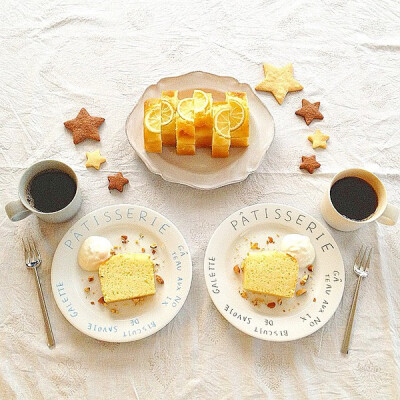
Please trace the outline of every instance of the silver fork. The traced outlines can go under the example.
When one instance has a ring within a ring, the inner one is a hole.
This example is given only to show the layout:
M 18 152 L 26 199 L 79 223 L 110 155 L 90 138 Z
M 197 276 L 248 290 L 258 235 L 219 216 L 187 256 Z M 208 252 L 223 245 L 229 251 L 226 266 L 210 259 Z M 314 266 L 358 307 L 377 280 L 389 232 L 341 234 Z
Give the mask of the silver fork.
M 52 349 L 55 345 L 55 342 L 50 321 L 39 277 L 37 268 L 41 265 L 42 261 L 40 254 L 37 248 L 33 239 L 28 237 L 26 240 L 22 239 L 22 243 L 24 248 L 25 258 L 25 263 L 28 268 L 34 270 L 37 290 L 41 308 L 45 324 L 46 333 L 47 335 L 48 347 Z
M 346 328 L 344 339 L 342 344 L 341 353 L 348 354 L 354 318 L 357 305 L 358 296 L 360 285 L 362 278 L 368 277 L 370 261 L 372 252 L 372 248 L 361 246 L 353 267 L 355 273 L 358 277 L 356 288 Z

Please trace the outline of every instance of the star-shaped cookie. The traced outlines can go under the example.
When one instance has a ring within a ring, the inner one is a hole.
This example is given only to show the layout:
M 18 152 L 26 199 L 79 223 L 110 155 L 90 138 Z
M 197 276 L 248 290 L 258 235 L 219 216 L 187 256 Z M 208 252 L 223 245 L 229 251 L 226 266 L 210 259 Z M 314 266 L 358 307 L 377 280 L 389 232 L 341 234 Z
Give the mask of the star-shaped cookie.
M 109 187 L 109 190 L 115 189 L 121 192 L 122 192 L 125 184 L 129 183 L 129 180 L 123 176 L 121 172 L 118 172 L 116 175 L 108 176 L 109 184 L 108 189 Z
M 100 135 L 99 137 L 98 127 L 106 120 L 103 118 L 90 116 L 86 109 L 82 108 L 76 118 L 68 121 L 64 122 L 65 127 L 71 131 L 73 135 L 73 140 L 74 144 L 78 144 L 86 139 L 90 139 L 100 141 Z
M 106 162 L 106 158 L 102 157 L 99 150 L 96 150 L 92 152 L 87 152 L 86 155 L 87 158 L 86 165 L 87 168 L 92 167 L 98 170 L 99 170 L 101 164 L 105 162 Z
M 322 165 L 316 161 L 316 156 L 314 155 L 311 156 L 302 156 L 302 162 L 300 165 L 300 169 L 305 169 L 311 174 L 313 173 L 315 169 L 319 168 Z
M 299 91 L 303 89 L 303 87 L 298 81 L 294 79 L 293 74 L 293 64 L 288 64 L 285 66 L 280 68 L 269 64 L 264 63 L 263 66 L 264 70 L 265 78 L 262 82 L 257 85 L 255 89 L 261 91 L 267 91 L 272 93 L 279 104 L 283 104 L 282 103 L 285 97 L 288 92 Z
M 324 149 L 327 147 L 327 143 L 326 143 L 329 139 L 330 137 L 319 130 L 316 130 L 313 135 L 309 135 L 308 138 L 309 141 L 312 142 L 312 146 L 314 149 L 319 147 Z
M 318 119 L 321 120 L 325 117 L 319 112 L 320 102 L 311 103 L 307 100 L 306 99 L 302 99 L 302 108 L 296 111 L 295 114 L 303 117 L 307 125 L 309 125 L 314 119 Z

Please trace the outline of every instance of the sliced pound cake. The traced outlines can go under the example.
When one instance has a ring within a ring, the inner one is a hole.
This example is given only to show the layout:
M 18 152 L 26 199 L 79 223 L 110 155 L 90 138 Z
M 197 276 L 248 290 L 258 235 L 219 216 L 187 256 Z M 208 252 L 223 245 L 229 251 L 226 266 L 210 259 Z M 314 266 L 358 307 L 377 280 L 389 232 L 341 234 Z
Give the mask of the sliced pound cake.
M 242 263 L 244 273 L 243 284 L 243 289 L 256 293 L 266 294 L 288 298 L 293 297 L 298 276 L 299 268 L 298 264 L 295 258 L 285 253 L 277 251 L 251 252 Z
M 114 255 L 99 266 L 99 275 L 102 293 L 106 303 L 136 298 L 155 294 L 154 265 L 148 254 L 143 254 L 126 253 Z

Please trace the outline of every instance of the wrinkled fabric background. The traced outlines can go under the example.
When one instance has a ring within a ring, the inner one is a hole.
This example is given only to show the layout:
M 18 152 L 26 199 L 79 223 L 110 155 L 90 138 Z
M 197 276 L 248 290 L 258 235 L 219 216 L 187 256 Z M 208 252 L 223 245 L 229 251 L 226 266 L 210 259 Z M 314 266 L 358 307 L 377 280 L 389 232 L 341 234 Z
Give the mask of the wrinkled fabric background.
M 342 169 L 357 166 L 371 170 L 385 182 L 390 200 L 400 206 L 400 7 L 397 1 L 267 1 L 237 2 L 207 1 L 195 2 L 49 1 L 29 0 L 19 2 L 3 1 L 0 6 L 0 235 L 2 239 L 0 258 L 0 399 L 76 399 L 80 398 L 135 399 L 135 390 L 140 399 L 200 399 L 363 398 L 392 399 L 400 397 L 399 352 L 400 224 L 390 228 L 374 223 L 354 233 L 331 231 L 340 248 L 345 262 L 347 278 L 343 300 L 333 318 L 319 331 L 308 338 L 284 344 L 263 342 L 244 335 L 224 320 L 209 299 L 203 276 L 203 258 L 207 243 L 218 224 L 235 210 L 257 202 L 278 202 L 295 206 L 320 219 L 319 200 L 334 174 Z M 59 312 L 51 294 L 50 271 L 52 256 L 61 237 L 77 219 L 96 208 L 123 202 L 140 204 L 157 210 L 175 223 L 185 237 L 192 252 L 194 273 L 191 291 L 182 311 L 166 328 L 143 341 L 125 344 L 101 343 L 76 331 Z M 231 76 L 255 86 L 262 78 L 263 61 L 278 65 L 294 62 L 295 77 L 305 86 L 303 92 L 289 94 L 280 107 L 270 94 L 258 94 L 275 118 L 276 136 L 258 171 L 243 182 L 212 191 L 201 191 L 169 183 L 149 172 L 130 146 L 124 132 L 125 119 L 146 87 L 164 77 L 199 70 Z M 17 197 L 17 182 L 28 165 L 45 158 L 56 158 L 69 164 L 77 171 L 83 188 L 84 203 L 73 221 L 51 226 L 32 217 L 15 224 L 7 220 L 3 205 Z M 84 105 L 92 115 L 105 117 L 99 147 L 108 162 L 98 171 L 84 168 L 85 153 L 99 145 L 90 141 L 74 146 L 70 134 L 64 129 L 63 121 L 73 118 Z M 40 272 L 57 343 L 55 350 L 48 350 L 32 274 L 24 268 L 20 237 L 30 232 L 39 243 L 44 260 Z M 360 244 L 371 244 L 375 249 L 370 276 L 362 284 L 350 353 L 347 357 L 339 353 L 356 280 L 351 267 Z M 294 115 L 303 97 L 320 102 L 324 120 L 307 127 L 302 119 Z M 131 181 L 124 193 L 108 193 L 106 176 L 121 170 Z M 313 151 L 306 135 L 318 128 L 331 136 L 327 150 Z M 312 176 L 297 169 L 302 155 L 315 154 L 322 165 Z

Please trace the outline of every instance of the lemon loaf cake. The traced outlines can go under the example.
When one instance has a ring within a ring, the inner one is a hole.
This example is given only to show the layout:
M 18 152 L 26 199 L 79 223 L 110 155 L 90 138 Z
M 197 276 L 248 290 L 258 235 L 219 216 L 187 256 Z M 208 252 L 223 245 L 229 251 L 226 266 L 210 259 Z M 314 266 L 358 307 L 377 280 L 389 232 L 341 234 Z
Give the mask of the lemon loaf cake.
M 230 123 L 231 145 L 233 147 L 247 147 L 249 144 L 249 111 L 247 99 L 247 94 L 244 92 L 226 92 L 226 100 L 230 107 Z
M 194 102 L 193 98 L 186 98 L 179 101 L 177 106 L 176 127 L 176 146 L 177 154 L 182 155 L 195 155 L 195 136 L 194 113 Z
M 147 99 L 144 104 L 144 143 L 146 152 L 161 153 L 162 151 L 161 123 L 161 99 Z
M 146 254 L 123 253 L 114 255 L 99 266 L 99 277 L 104 300 L 107 303 L 147 296 L 155 294 L 154 265 L 150 258 L 150 255 Z
M 242 263 L 244 275 L 243 280 L 243 289 L 256 293 L 267 294 L 276 296 L 289 298 L 294 296 L 296 284 L 298 276 L 299 267 L 296 259 L 288 254 L 278 251 L 266 251 L 262 252 L 254 252 L 249 254 Z
M 201 90 L 194 90 L 193 94 L 194 104 L 194 113 L 195 135 L 195 139 L 196 147 L 211 147 L 212 143 L 213 124 L 212 109 L 213 98 L 211 93 L 207 93 Z
M 178 101 L 178 91 L 162 91 L 161 102 L 161 131 L 162 141 L 163 145 L 171 146 L 175 146 L 176 142 L 176 109 Z
M 212 148 L 212 157 L 222 158 L 229 156 L 229 150 L 231 141 L 230 134 L 230 108 L 227 102 L 214 102 L 213 107 L 213 125 Z

